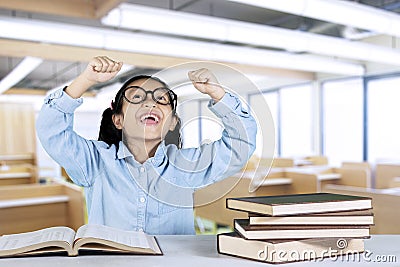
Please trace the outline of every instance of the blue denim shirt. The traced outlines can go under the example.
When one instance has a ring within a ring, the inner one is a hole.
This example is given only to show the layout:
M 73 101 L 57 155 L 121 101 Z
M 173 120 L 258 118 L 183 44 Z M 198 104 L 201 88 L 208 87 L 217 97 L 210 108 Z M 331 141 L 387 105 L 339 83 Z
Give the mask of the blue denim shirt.
M 154 156 L 142 164 L 136 161 L 123 142 L 119 142 L 119 149 L 114 145 L 109 146 L 106 142 L 85 139 L 73 131 L 74 110 L 82 104 L 82 99 L 73 99 L 62 90 L 58 90 L 47 97 L 38 117 L 36 126 L 38 136 L 44 148 L 50 156 L 66 170 L 73 182 L 85 189 L 89 223 L 105 225 L 126 230 L 141 231 L 151 234 L 194 234 L 193 201 L 193 194 L 195 190 L 225 178 L 239 171 L 254 151 L 257 127 L 253 117 L 243 108 L 238 98 L 228 93 L 218 102 L 214 104 L 210 101 L 209 108 L 220 118 L 225 127 L 220 140 L 194 148 L 179 149 L 174 145 L 165 145 L 163 141 L 157 149 Z

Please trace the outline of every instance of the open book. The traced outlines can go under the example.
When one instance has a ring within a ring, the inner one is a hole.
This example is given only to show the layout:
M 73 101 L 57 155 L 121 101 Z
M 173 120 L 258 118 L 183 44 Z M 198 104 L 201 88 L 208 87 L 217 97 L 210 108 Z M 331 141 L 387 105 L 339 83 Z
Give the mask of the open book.
M 163 255 L 155 237 L 147 234 L 143 232 L 127 231 L 106 226 L 100 225 L 87 224 L 80 227 L 76 232 L 72 229 L 68 227 L 52 227 L 30 232 L 0 236 L 0 257 L 20 256 L 65 251 L 70 256 L 77 256 L 80 251 L 99 251 L 132 254 L 144 254 Z

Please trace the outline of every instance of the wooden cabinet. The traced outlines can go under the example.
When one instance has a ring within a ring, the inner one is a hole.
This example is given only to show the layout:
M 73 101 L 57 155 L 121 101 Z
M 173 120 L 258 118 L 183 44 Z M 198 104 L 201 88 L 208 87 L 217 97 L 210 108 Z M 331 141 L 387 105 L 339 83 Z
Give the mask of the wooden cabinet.
M 71 227 L 75 230 L 84 224 L 84 210 L 85 206 L 83 192 L 78 186 L 66 183 L 55 183 L 46 185 L 34 184 L 24 185 L 0 186 L 0 235 L 14 233 L 37 230 L 42 228 L 61 225 Z
M 37 175 L 37 168 L 35 156 L 33 153 L 28 153 L 26 154 L 4 154 L 0 155 L 0 186 L 7 185 L 29 184 L 38 182 Z

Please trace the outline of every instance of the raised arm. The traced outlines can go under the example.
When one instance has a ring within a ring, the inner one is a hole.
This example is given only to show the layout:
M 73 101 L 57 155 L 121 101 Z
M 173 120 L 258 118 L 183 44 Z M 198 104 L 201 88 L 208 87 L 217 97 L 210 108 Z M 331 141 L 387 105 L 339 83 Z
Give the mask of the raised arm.
M 77 77 L 65 90 L 68 95 L 73 98 L 80 98 L 83 94 L 88 89 L 92 86 L 98 83 L 107 81 L 115 77 L 120 70 L 122 66 L 122 62 L 117 62 L 105 56 L 98 56 L 91 60 L 82 74 Z
M 114 77 L 121 68 L 122 64 L 103 56 L 93 58 L 81 75 L 78 76 L 71 84 L 63 90 L 61 89 L 51 94 L 46 98 L 38 117 L 36 124 L 37 134 L 42 145 L 49 155 L 59 164 L 64 167 L 75 183 L 82 186 L 90 186 L 96 176 L 101 169 L 101 163 L 98 156 L 98 148 L 94 141 L 87 140 L 73 131 L 74 110 L 81 105 L 82 101 L 81 96 L 89 87 L 97 83 L 106 81 Z M 104 148 L 109 147 L 104 143 Z
M 183 173 L 182 177 L 186 177 L 183 185 L 195 188 L 209 184 L 222 179 L 239 171 L 245 164 L 254 151 L 255 147 L 257 127 L 255 120 L 248 111 L 243 108 L 239 99 L 235 96 L 225 91 L 219 84 L 215 76 L 208 69 L 201 69 L 188 74 L 196 89 L 203 93 L 208 94 L 211 98 L 209 105 L 210 110 L 213 111 L 216 116 L 220 118 L 225 128 L 220 139 L 212 143 L 203 145 L 198 148 L 193 148 L 178 150 L 175 160 L 175 164 Z

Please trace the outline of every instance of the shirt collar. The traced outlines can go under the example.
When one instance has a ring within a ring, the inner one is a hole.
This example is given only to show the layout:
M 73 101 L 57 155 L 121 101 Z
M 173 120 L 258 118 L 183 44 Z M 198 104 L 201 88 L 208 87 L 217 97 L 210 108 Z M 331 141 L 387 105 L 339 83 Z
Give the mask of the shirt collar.
M 133 157 L 132 153 L 129 150 L 121 140 L 119 143 L 117 154 L 117 159 L 122 159 L 126 158 L 130 156 Z
M 158 146 L 154 156 L 147 161 L 149 161 L 155 166 L 159 166 L 163 163 L 165 155 L 166 146 L 164 141 L 162 141 L 159 146 Z M 120 141 L 117 153 L 117 159 L 124 159 L 130 157 L 132 157 L 132 159 L 135 159 L 133 155 L 122 141 Z

